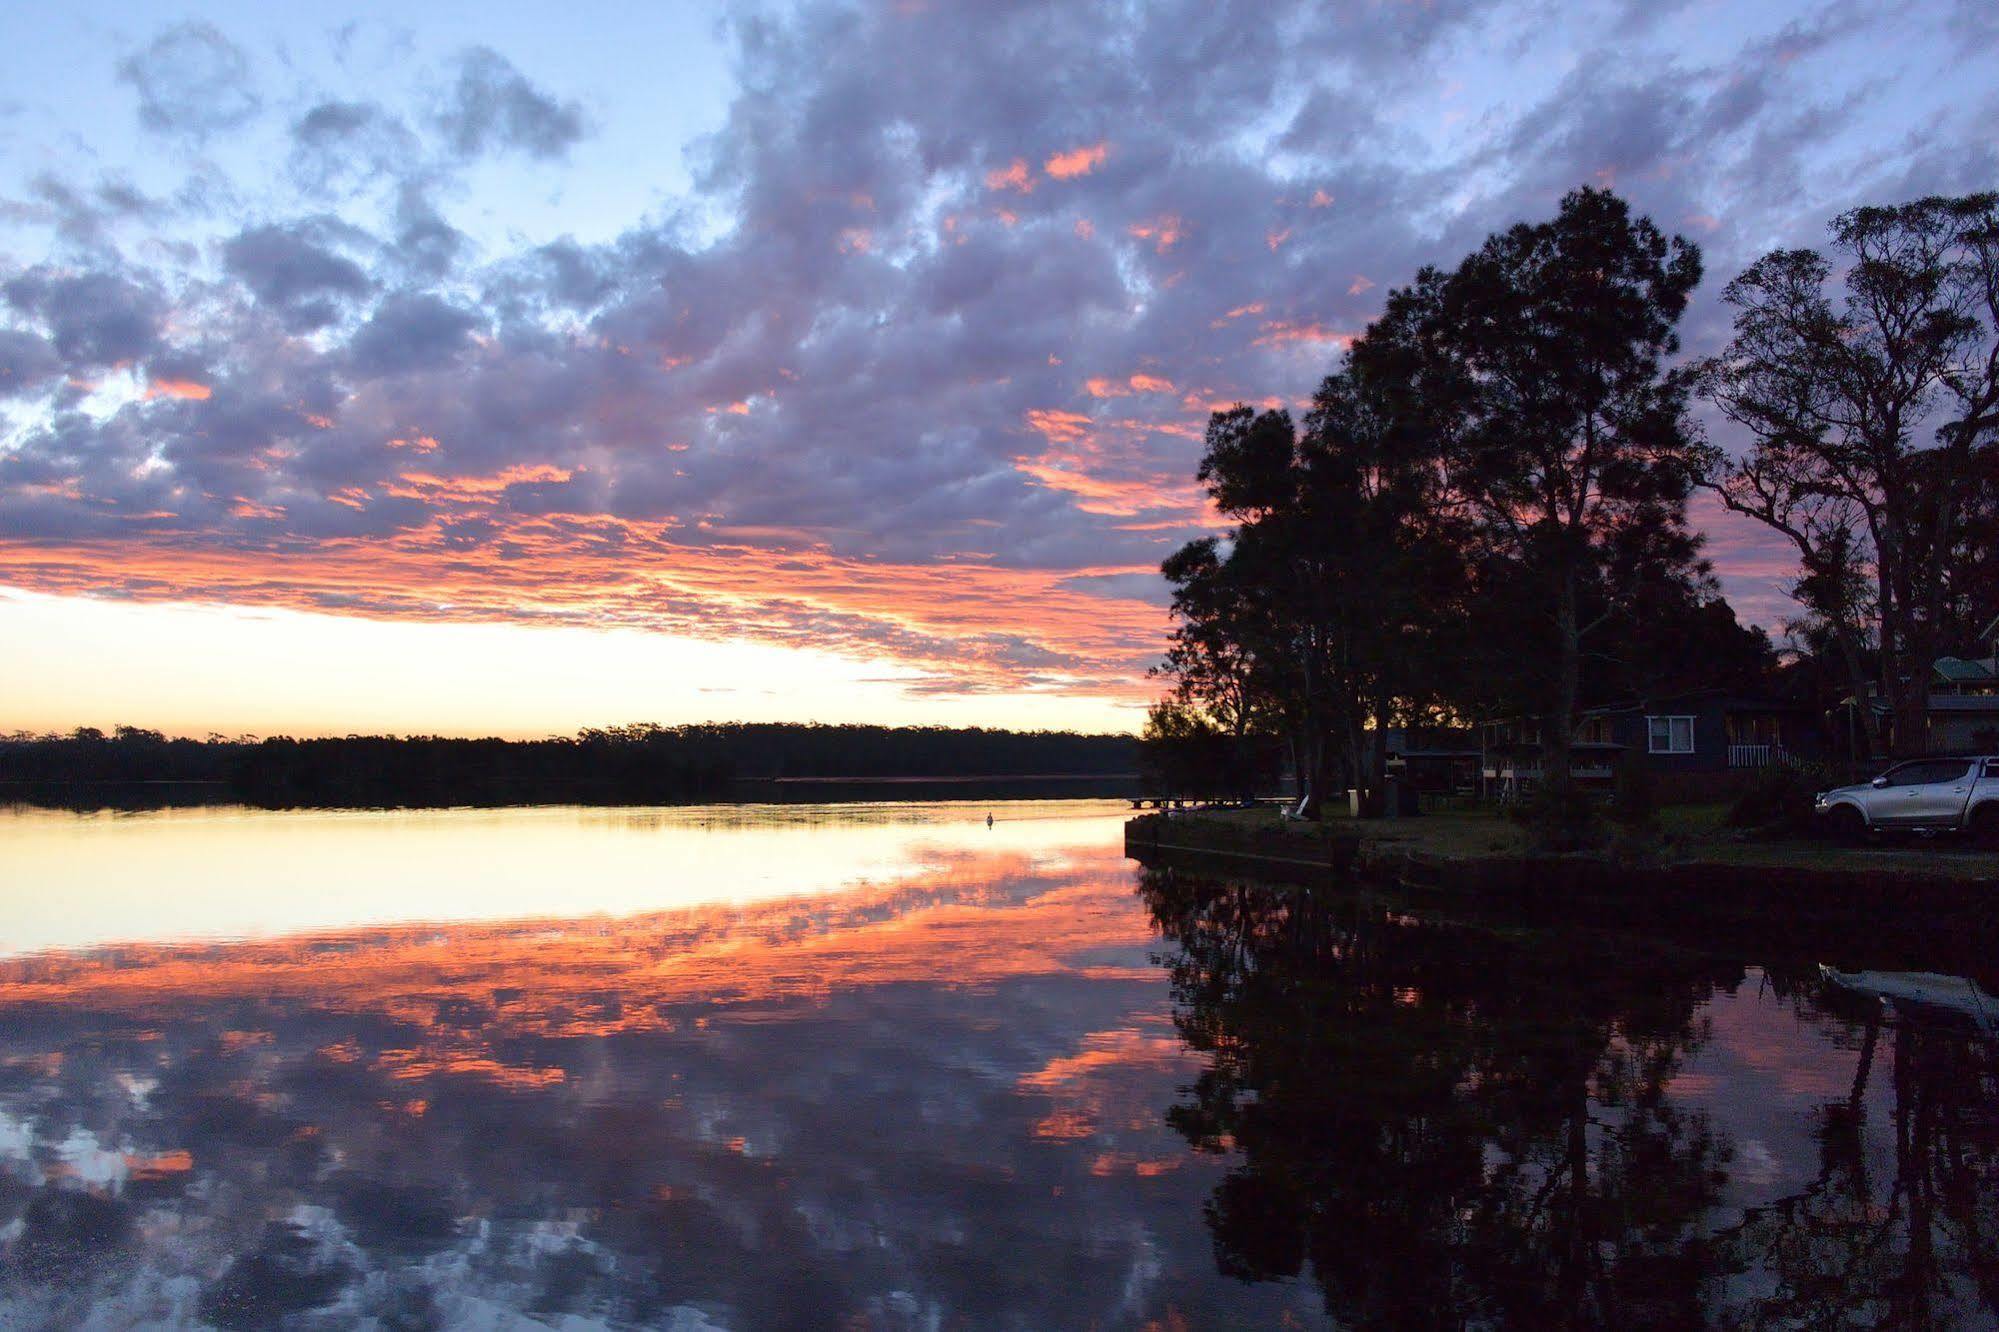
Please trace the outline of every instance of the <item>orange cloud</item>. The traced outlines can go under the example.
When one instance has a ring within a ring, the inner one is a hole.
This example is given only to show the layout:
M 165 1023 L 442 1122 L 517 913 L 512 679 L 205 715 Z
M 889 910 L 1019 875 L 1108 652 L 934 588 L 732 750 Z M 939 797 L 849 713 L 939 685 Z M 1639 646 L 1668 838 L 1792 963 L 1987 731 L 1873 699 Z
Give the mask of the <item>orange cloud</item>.
M 143 395 L 146 400 L 169 398 L 201 401 L 209 399 L 212 393 L 210 387 L 196 381 L 171 378 L 154 378 L 150 383 Z
M 1156 252 L 1163 254 L 1169 250 L 1182 238 L 1181 221 L 1176 215 L 1167 214 L 1152 220 L 1132 224 L 1127 229 L 1128 234 L 1139 239 L 1153 241 Z
M 1130 418 L 1099 423 L 1076 412 L 1030 411 L 1028 424 L 1042 434 L 1048 445 L 1038 454 L 1016 456 L 1014 469 L 1043 487 L 1073 496 L 1079 511 L 1118 518 L 1168 511 L 1179 515 L 1173 526 L 1183 526 L 1204 520 L 1208 504 L 1184 465 L 1166 459 L 1147 441 L 1156 435 L 1199 437 L 1200 432 L 1180 421 L 1160 422 Z M 1125 391 L 1111 381 L 1091 381 L 1108 389 L 1106 396 L 1123 396 Z
M 1027 414 L 1028 425 L 1052 442 L 1068 442 L 1085 438 L 1091 423 L 1091 418 L 1081 414 L 1056 410 L 1031 409 Z
M 195 550 L 162 529 L 60 544 L 0 538 L 0 584 L 58 595 L 103 595 L 141 602 L 208 602 L 420 622 L 560 624 L 637 628 L 707 640 L 741 639 L 899 661 L 973 693 L 1042 690 L 1135 700 L 1151 697 L 1144 669 L 1166 626 L 1162 612 L 1146 602 L 1077 592 L 1074 578 L 1147 571 L 1151 565 L 1021 571 L 970 558 L 942 565 L 835 558 L 807 534 L 737 528 L 718 516 L 702 520 L 702 544 L 680 545 L 671 538 L 675 523 L 572 513 L 523 515 L 504 503 L 510 484 L 568 480 L 562 468 L 517 467 L 486 475 L 454 477 L 412 471 L 382 488 L 388 494 L 450 507 L 450 522 L 477 516 L 490 535 L 471 549 L 452 544 L 443 517 L 385 536 L 326 539 L 306 548 L 247 540 L 238 548 Z M 1107 483 L 1102 509 L 1123 513 L 1155 510 L 1193 493 L 1186 465 L 1162 465 L 1162 481 Z M 1042 428 L 1079 442 L 1088 435 L 1089 417 L 1051 411 L 1039 415 Z M 281 520 L 283 506 L 242 498 L 234 509 L 244 523 Z M 1044 664 L 1021 666 L 1023 650 Z
M 1292 229 L 1287 227 L 1282 229 L 1274 229 L 1267 234 L 1266 241 L 1268 248 L 1273 252 L 1277 251 L 1288 239 L 1292 233 Z
M 1260 336 L 1253 340 L 1252 345 L 1269 346 L 1300 344 L 1333 344 L 1344 348 L 1352 343 L 1353 335 L 1328 330 L 1316 322 L 1299 322 L 1283 320 L 1273 320 L 1262 323 Z
M 1359 295 L 1372 288 L 1376 285 L 1373 281 L 1363 275 L 1357 275 L 1347 289 L 1347 295 Z
M 444 476 L 422 471 L 399 472 L 397 479 L 401 484 L 386 487 L 387 493 L 404 498 L 418 498 L 430 501 L 481 501 L 497 496 L 513 485 L 567 482 L 573 477 L 573 471 L 546 464 L 516 464 L 492 473 L 480 475 Z
M 1031 193 L 1035 186 L 1029 166 L 1024 159 L 1016 158 L 1006 168 L 989 170 L 984 177 L 988 189 L 996 191 L 1010 190 L 1023 194 Z
M 1051 155 L 1046 161 L 1045 168 L 1049 175 L 1058 179 L 1069 179 L 1089 174 L 1104 161 L 1107 154 L 1108 143 L 1099 143 Z
M 1247 315 L 1263 313 L 1266 307 L 1264 302 L 1260 301 L 1231 308 L 1223 315 L 1209 322 L 1211 328 L 1220 328 L 1237 319 Z
M 1124 397 L 1134 393 L 1170 393 L 1175 391 L 1171 381 L 1163 377 L 1142 372 L 1137 372 L 1122 380 L 1099 377 L 1087 379 L 1083 388 L 1089 396 L 1100 399 Z

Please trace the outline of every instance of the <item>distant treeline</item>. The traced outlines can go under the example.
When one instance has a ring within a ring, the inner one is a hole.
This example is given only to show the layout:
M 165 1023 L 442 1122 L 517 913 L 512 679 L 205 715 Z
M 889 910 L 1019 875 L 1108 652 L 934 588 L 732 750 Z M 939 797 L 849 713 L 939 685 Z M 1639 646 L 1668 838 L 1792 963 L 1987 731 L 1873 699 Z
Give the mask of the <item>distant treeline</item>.
M 171 739 L 158 732 L 123 725 L 108 733 L 88 727 L 61 734 L 0 737 L 0 795 L 29 793 L 27 788 L 142 783 L 208 783 L 243 802 L 271 806 L 399 806 L 536 803 L 663 803 L 731 799 L 770 779 L 930 778 L 1124 775 L 1135 767 L 1135 740 L 1130 736 L 956 728 L 752 723 L 721 723 L 670 727 L 638 724 L 528 741 L 382 736 Z

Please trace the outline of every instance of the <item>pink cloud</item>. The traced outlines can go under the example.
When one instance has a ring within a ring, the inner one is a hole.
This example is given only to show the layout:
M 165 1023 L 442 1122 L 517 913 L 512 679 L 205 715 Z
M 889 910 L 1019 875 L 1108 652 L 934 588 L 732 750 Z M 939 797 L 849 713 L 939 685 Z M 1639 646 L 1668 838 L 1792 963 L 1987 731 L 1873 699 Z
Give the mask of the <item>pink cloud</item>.
M 1045 169 L 1050 176 L 1065 180 L 1087 175 L 1105 160 L 1108 148 L 1107 143 L 1100 142 L 1096 144 L 1054 154 L 1046 160 Z

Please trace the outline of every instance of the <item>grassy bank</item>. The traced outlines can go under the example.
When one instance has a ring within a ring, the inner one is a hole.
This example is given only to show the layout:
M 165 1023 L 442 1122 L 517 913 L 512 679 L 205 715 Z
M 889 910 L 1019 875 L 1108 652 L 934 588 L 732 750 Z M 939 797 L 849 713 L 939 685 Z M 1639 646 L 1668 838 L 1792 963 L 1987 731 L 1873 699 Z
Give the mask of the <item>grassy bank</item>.
M 1282 820 L 1273 808 L 1176 815 L 1161 835 L 1167 841 L 1214 842 L 1249 854 L 1266 849 L 1272 855 L 1334 863 L 1337 847 L 1358 843 L 1357 855 L 1362 864 L 1408 853 L 1440 863 L 1508 860 L 1532 854 L 1523 826 L 1489 808 L 1443 811 L 1412 819 L 1352 819 L 1341 812 L 1315 823 Z M 1725 805 L 1670 806 L 1660 812 L 1662 840 L 1650 862 L 1665 867 L 1775 868 L 1927 876 L 1999 882 L 1999 853 L 1977 849 L 1958 838 L 1894 838 L 1849 848 L 1818 839 L 1751 837 L 1724 825 Z

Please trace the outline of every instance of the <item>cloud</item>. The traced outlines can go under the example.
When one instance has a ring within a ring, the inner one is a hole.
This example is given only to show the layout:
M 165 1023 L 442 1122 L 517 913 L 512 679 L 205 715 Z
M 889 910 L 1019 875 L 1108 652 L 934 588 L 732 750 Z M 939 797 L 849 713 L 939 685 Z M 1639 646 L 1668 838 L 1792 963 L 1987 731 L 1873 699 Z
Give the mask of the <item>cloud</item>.
M 224 271 L 244 283 L 260 302 L 273 309 L 288 332 L 308 332 L 336 321 L 341 315 L 343 303 L 367 295 L 375 284 L 360 264 L 336 251 L 330 243 L 350 230 L 329 219 L 307 219 L 291 224 L 273 224 L 247 229 L 223 244 Z
M 372 102 L 326 101 L 313 106 L 292 124 L 289 170 L 302 187 L 315 192 L 332 193 L 365 185 L 383 177 L 400 177 L 414 173 L 420 160 L 420 146 L 416 137 L 401 118 Z
M 536 88 L 509 61 L 489 48 L 479 47 L 466 52 L 460 59 L 458 78 L 436 120 L 454 151 L 466 158 L 490 151 L 515 151 L 540 160 L 559 159 L 585 135 L 585 122 L 579 103 L 558 100 Z
M 59 238 L 81 249 L 109 250 L 113 229 L 120 223 L 157 221 L 171 214 L 171 207 L 147 196 L 125 180 L 106 177 L 94 187 L 80 187 L 49 172 L 40 172 L 28 182 L 27 200 L 0 205 L 0 216 L 11 214 L 16 220 L 37 222 L 51 227 Z
M 691 157 L 692 193 L 589 235 L 470 238 L 469 158 L 503 152 L 555 164 L 581 139 L 584 117 L 489 50 L 467 54 L 432 115 L 407 121 L 393 109 L 422 89 L 352 89 L 303 101 L 266 181 L 203 178 L 209 213 L 54 178 L 10 189 L 9 221 L 48 233 L 50 252 L 0 272 L 0 390 L 11 397 L 0 471 L 0 582 L 47 590 L 317 607 L 381 616 L 613 624 L 821 646 L 898 660 L 946 688 L 1142 697 L 1162 633 L 1151 569 L 1211 519 L 1192 480 L 1207 411 L 1236 402 L 1301 402 L 1395 285 L 1606 172 L 1643 212 L 1701 239 L 1713 276 L 1685 322 L 1690 352 L 1718 346 L 1720 283 L 1771 244 L 1816 242 L 1832 212 L 1919 188 L 1968 188 L 1994 161 L 1973 99 L 1938 100 L 1920 121 L 1882 115 L 1865 49 L 1886 30 L 1862 11 L 1774 13 L 1693 52 L 1613 5 L 1553 30 L 1522 4 L 1330 7 L 1290 0 L 1255 9 L 1168 0 L 1128 24 L 1097 5 L 999 7 L 974 29 L 944 11 L 814 3 L 732 21 L 734 96 Z M 1731 535 L 1721 563 L 1763 571 L 1768 554 Z M 1500 71 L 1482 105 L 1467 48 Z M 1765 619 L 1771 575 L 1737 579 Z
M 1108 144 L 1098 143 L 1054 154 L 1046 160 L 1045 169 L 1049 175 L 1057 179 L 1066 180 L 1090 174 L 1096 167 L 1102 164 L 1108 153 Z
M 164 296 L 152 285 L 110 272 L 66 272 L 42 264 L 0 286 L 9 306 L 47 326 L 56 352 L 74 369 L 91 369 L 142 358 L 157 344 L 167 308 Z
M 118 65 L 118 78 L 137 89 L 139 122 L 150 130 L 200 139 L 241 126 L 255 115 L 261 106 L 244 52 L 209 23 L 186 22 L 163 31 L 141 50 Z
M 11 397 L 33 391 L 61 372 L 63 360 L 46 339 L 34 333 L 16 329 L 0 329 L 0 398 Z
M 436 370 L 445 366 L 466 346 L 473 330 L 482 324 L 477 315 L 432 294 L 401 292 L 386 297 L 349 341 L 347 350 L 353 369 L 365 375 L 387 375 Z

